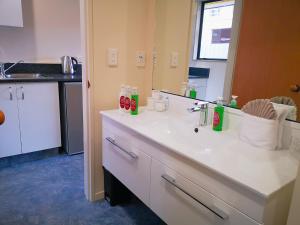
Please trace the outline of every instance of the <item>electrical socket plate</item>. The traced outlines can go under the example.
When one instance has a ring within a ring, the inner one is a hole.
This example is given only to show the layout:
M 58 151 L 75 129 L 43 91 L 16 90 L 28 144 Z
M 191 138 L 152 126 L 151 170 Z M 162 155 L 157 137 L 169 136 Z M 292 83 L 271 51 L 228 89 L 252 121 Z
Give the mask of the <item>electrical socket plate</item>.
M 178 66 L 179 62 L 179 53 L 177 52 L 172 52 L 171 55 L 170 62 L 170 66 L 174 68 L 176 68 Z
M 112 67 L 114 67 L 118 65 L 118 49 L 114 48 L 109 48 L 107 52 L 107 57 L 108 65 Z
M 136 54 L 136 66 L 139 67 L 145 67 L 146 59 L 145 52 L 143 51 L 137 51 Z

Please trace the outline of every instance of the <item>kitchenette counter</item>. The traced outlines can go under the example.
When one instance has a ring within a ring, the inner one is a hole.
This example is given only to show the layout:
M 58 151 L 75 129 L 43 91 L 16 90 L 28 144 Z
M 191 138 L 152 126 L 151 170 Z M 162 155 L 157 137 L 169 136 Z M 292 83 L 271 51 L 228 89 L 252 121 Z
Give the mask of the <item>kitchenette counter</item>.
M 62 68 L 61 64 L 45 63 L 19 63 L 10 69 L 5 73 L 7 74 L 5 78 L 0 78 L 0 83 L 31 82 L 82 82 L 82 65 L 80 64 L 76 65 L 75 69 L 75 73 L 71 75 L 70 74 L 66 75 L 62 73 Z M 6 68 L 12 65 L 12 63 L 6 63 Z
M 0 79 L 0 83 L 7 83 L 26 82 L 82 82 L 82 76 L 80 75 L 73 75 L 55 74 L 39 74 L 39 76 L 38 77 L 26 78 L 19 77 L 17 78 L 6 78 Z

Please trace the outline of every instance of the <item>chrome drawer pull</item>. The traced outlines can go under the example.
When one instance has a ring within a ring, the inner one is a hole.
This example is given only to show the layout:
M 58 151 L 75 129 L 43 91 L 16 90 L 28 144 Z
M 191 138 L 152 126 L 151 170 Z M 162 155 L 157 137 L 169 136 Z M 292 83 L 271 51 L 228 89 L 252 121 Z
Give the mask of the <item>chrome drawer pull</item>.
M 24 90 L 23 86 L 21 87 L 22 93 L 22 100 L 26 99 L 25 98 Z
M 108 141 L 115 146 L 120 149 L 120 150 L 128 155 L 133 159 L 137 159 L 138 157 L 135 153 L 128 151 L 122 147 L 118 145 L 114 139 L 110 137 L 106 137 L 107 142 Z
M 14 101 L 13 100 L 12 87 L 9 87 L 10 101 Z
M 225 212 L 220 209 L 216 207 L 213 207 L 216 209 L 212 209 L 200 201 L 192 195 L 190 194 L 182 188 L 177 184 L 175 179 L 172 177 L 166 174 L 163 174 L 161 177 L 169 183 L 181 191 L 188 196 L 201 205 L 213 213 L 220 218 L 224 220 L 225 220 L 229 217 L 228 216 Z

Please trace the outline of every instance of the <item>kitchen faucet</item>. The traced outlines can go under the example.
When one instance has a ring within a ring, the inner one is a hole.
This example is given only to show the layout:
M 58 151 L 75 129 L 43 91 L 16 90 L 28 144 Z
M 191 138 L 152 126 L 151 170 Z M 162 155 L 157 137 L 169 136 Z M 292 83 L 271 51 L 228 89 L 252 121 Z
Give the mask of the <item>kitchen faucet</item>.
M 200 112 L 199 124 L 197 125 L 202 126 L 207 126 L 208 124 L 208 107 L 209 103 L 208 102 L 200 101 L 195 101 L 193 107 L 187 109 L 188 111 L 192 113 L 193 112 Z
M 0 77 L 2 78 L 6 78 L 6 72 L 17 65 L 17 64 L 22 63 L 25 61 L 23 60 L 19 60 L 19 61 L 10 66 L 9 68 L 5 69 L 5 63 L 0 63 Z

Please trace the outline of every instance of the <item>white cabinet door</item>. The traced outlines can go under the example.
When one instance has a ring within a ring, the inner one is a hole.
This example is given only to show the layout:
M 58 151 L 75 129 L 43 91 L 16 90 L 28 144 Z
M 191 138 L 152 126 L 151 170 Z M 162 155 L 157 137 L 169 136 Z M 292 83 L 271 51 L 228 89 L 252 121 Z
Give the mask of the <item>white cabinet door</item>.
M 0 0 L 0 12 L 1 10 L 0 17 L 0 25 L 7 26 L 19 27 L 23 27 L 22 8 L 22 4 L 21 0 Z
M 17 84 L 17 95 L 19 107 L 20 127 L 21 133 L 22 153 L 26 153 L 36 151 L 53 148 L 60 147 L 61 145 L 60 120 L 59 100 L 58 89 L 58 83 L 40 83 L 23 83 Z
M 4 157 L 14 155 L 21 154 L 21 149 L 20 134 L 19 125 L 18 108 L 16 96 L 16 84 L 0 84 L 0 110 L 4 112 L 6 118 L 4 123 L 0 127 L 0 157 Z
M 156 160 L 152 158 L 151 173 L 150 204 L 151 209 L 165 221 L 168 225 L 222 225 L 259 225 L 255 221 L 225 203 L 208 192 L 168 167 Z

